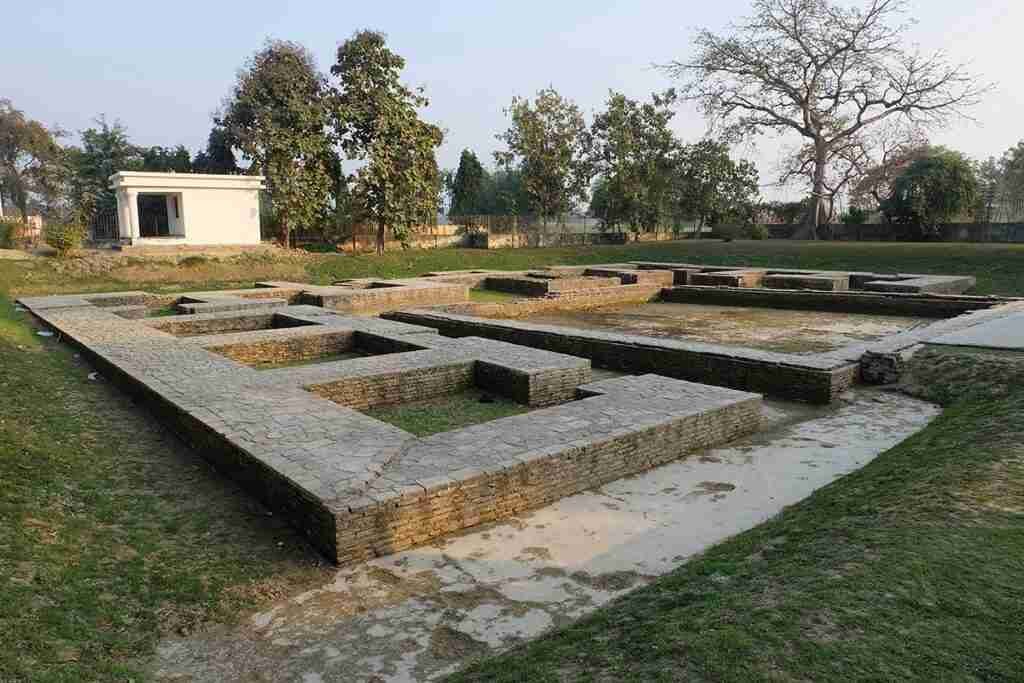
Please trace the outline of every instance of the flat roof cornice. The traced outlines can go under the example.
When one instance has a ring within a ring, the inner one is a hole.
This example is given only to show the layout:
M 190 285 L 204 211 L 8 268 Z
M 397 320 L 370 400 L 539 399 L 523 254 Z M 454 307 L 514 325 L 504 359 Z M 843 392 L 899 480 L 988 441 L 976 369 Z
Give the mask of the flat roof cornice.
M 171 192 L 184 189 L 209 188 L 225 189 L 256 190 L 265 188 L 265 180 L 264 176 L 209 174 L 120 171 L 109 176 L 109 187 L 114 190 L 123 189 L 133 189 Z

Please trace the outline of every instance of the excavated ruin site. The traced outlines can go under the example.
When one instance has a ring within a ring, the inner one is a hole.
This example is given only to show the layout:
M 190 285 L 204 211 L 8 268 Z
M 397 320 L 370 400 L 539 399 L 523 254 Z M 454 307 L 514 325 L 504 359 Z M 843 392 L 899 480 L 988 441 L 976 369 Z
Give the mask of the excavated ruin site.
M 1024 300 L 964 295 L 975 284 L 972 277 L 727 267 L 642 262 L 594 266 L 566 266 L 519 272 L 477 271 L 439 272 L 401 280 L 349 280 L 327 286 L 265 281 L 250 289 L 163 295 L 135 292 L 23 298 L 20 303 L 82 353 L 101 373 L 146 406 L 208 461 L 300 531 L 331 561 L 346 565 L 408 549 L 456 531 L 505 518 L 758 432 L 764 398 L 828 405 L 857 385 L 897 382 L 907 359 L 921 346 L 1024 311 Z M 374 416 L 376 410 L 469 391 L 515 403 L 516 414 L 421 437 Z M 479 302 L 472 290 L 504 293 Z

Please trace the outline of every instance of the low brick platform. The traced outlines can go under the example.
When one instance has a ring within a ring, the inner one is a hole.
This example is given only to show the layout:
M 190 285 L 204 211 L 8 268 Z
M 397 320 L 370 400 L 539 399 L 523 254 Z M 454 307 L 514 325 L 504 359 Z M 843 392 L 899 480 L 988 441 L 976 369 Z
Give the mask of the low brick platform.
M 150 318 L 125 317 L 116 310 L 165 300 L 140 292 L 114 294 L 24 298 L 20 303 L 74 346 L 109 379 L 144 404 L 209 461 L 298 528 L 333 562 L 348 563 L 409 547 L 454 530 L 502 518 L 756 430 L 759 424 L 760 396 L 650 375 L 591 383 L 589 360 L 487 339 L 442 337 L 432 328 L 373 318 L 348 316 L 317 306 L 268 304 L 266 297 L 253 299 L 250 309 Z M 456 391 L 476 385 L 540 409 L 531 412 L 421 439 L 356 410 Z M 322 356 L 356 349 L 370 356 L 260 371 L 251 364 Z M 212 297 L 192 294 L 187 298 L 209 304 Z M 245 298 L 246 289 L 226 296 Z
M 634 373 L 653 373 L 698 382 L 815 403 L 829 403 L 845 391 L 857 380 L 858 365 L 856 360 L 808 355 L 796 355 L 661 338 L 515 321 L 494 320 L 424 309 L 393 312 L 386 315 L 387 319 L 435 328 L 443 334 L 457 337 L 474 335 L 591 359 L 597 366 Z
M 829 291 L 837 291 L 848 289 L 880 292 L 952 294 L 962 294 L 975 286 L 976 280 L 973 276 L 950 275 L 886 273 L 847 271 L 813 271 L 779 268 L 773 269 L 664 262 L 638 261 L 629 265 L 640 270 L 665 270 L 674 273 L 674 285 L 694 285 L 754 288 L 761 287 L 778 287 L 786 289 L 823 289 Z M 847 283 L 845 287 L 836 285 L 843 282 Z

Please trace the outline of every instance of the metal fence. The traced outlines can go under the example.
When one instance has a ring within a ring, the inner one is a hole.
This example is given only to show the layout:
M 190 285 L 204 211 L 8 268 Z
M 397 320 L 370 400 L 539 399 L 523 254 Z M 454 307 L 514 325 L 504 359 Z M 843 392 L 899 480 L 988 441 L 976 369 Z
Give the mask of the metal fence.
M 89 226 L 89 233 L 91 241 L 110 241 L 119 239 L 119 234 L 118 213 L 116 209 L 108 209 L 97 212 L 93 217 Z

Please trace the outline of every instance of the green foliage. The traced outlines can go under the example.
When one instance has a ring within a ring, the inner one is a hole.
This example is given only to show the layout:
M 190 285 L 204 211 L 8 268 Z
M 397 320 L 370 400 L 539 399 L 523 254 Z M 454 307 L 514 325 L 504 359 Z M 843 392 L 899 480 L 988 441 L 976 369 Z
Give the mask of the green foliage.
M 214 125 L 209 134 L 206 149 L 197 153 L 192 162 L 192 170 L 197 173 L 216 174 L 237 174 L 241 172 L 238 166 L 233 149 L 233 143 L 228 132 L 221 125 Z
M 670 128 L 676 96 L 673 90 L 660 94 L 653 94 L 651 103 L 641 103 L 614 92 L 610 93 L 605 110 L 596 116 L 591 127 L 594 164 L 601 174 L 592 198 L 591 213 L 600 219 L 604 230 L 624 223 L 633 231 L 650 231 L 665 223 L 669 212 L 670 197 L 681 145 Z
M 166 172 L 187 173 L 193 170 L 189 151 L 182 144 L 172 148 L 157 146 L 141 149 L 142 159 L 142 170 L 154 172 Z
M 489 208 L 486 204 L 486 190 L 490 182 L 490 177 L 475 154 L 467 149 L 462 152 L 459 165 L 451 184 L 451 206 L 448 214 L 455 216 L 467 216 L 487 213 Z
M 81 131 L 82 147 L 68 149 L 68 157 L 71 168 L 70 190 L 72 202 L 77 220 L 86 223 L 98 212 L 116 209 L 116 196 L 109 186 L 109 176 L 120 171 L 135 171 L 143 169 L 143 158 L 139 149 L 129 141 L 126 129 L 118 120 L 111 124 L 102 116 L 95 120 L 97 127 Z
M 864 209 L 854 206 L 852 206 L 839 218 L 843 224 L 852 225 L 864 224 L 868 218 L 868 211 Z
M 44 236 L 47 243 L 55 249 L 60 257 L 65 257 L 70 253 L 80 248 L 88 232 L 81 224 L 72 222 L 54 222 L 47 223 L 44 229 Z
M 766 225 L 762 224 L 749 224 L 744 227 L 746 239 L 757 240 L 764 240 L 770 238 L 770 234 Z
M 698 226 L 715 225 L 723 222 L 746 223 L 752 221 L 758 194 L 758 172 L 753 163 L 743 160 L 735 161 L 729 155 L 728 145 L 720 141 L 706 139 L 694 144 L 686 146 L 682 153 L 673 190 L 674 213 L 681 218 L 698 220 Z
M 565 99 L 552 88 L 539 90 L 533 102 L 526 98 L 514 97 L 506 113 L 511 118 L 511 126 L 497 137 L 506 144 L 507 150 L 496 152 L 494 157 L 502 167 L 509 170 L 516 169 L 522 174 L 523 185 L 530 200 L 530 207 L 544 219 L 569 212 L 578 202 L 585 201 L 593 173 L 592 140 L 582 113 L 576 104 Z
M 785 224 L 794 224 L 809 211 L 809 200 L 805 199 L 800 201 L 771 201 L 763 204 L 763 208 L 769 212 L 779 221 Z
M 970 211 L 975 205 L 978 193 L 978 186 L 972 165 L 962 154 L 948 150 L 939 150 L 931 155 L 914 161 L 905 172 L 894 181 L 892 195 L 881 207 L 891 223 L 911 226 L 921 238 L 938 234 L 940 224 L 949 221 L 958 215 Z
M 26 118 L 22 112 L 14 108 L 10 100 L 0 98 L 0 194 L 10 199 L 21 214 L 23 220 L 27 220 L 30 200 L 38 199 L 45 204 L 53 204 L 66 174 L 65 154 L 56 139 L 62 135 L 61 131 L 48 129 L 41 123 Z
M 332 113 L 340 145 L 350 160 L 366 161 L 352 176 L 351 199 L 360 218 L 377 224 L 377 254 L 383 253 L 386 226 L 390 226 L 396 238 L 403 241 L 409 227 L 418 223 L 433 223 L 436 217 L 442 178 L 433 151 L 444 140 L 441 129 L 420 119 L 417 110 L 429 104 L 421 89 L 412 90 L 401 83 L 400 78 L 406 60 L 387 48 L 384 35 L 371 31 L 361 31 L 338 47 L 336 64 L 330 70 L 338 80 L 338 87 L 331 97 Z
M 299 44 L 285 41 L 269 41 L 265 47 L 255 54 L 240 74 L 218 124 L 224 128 L 227 138 L 234 142 L 264 175 L 280 230 L 279 239 L 282 245 L 289 245 L 291 231 L 297 227 L 314 225 L 329 211 L 328 198 L 332 183 L 331 169 L 334 155 L 328 129 L 327 85 L 323 76 L 317 71 L 311 52 Z
M 13 220 L 0 218 L 0 248 L 5 249 L 15 248 L 16 237 L 20 231 L 21 224 Z
M 799 173 L 810 183 L 812 208 L 805 224 L 808 237 L 827 213 L 823 205 L 854 177 L 867 160 L 859 150 L 875 132 L 891 124 L 919 126 L 940 125 L 977 102 L 987 89 L 961 64 L 952 63 L 942 52 L 925 55 L 906 43 L 905 1 L 889 0 L 850 3 L 833 0 L 754 0 L 751 15 L 731 24 L 728 34 L 717 34 L 705 29 L 697 32 L 689 46 L 690 55 L 663 67 L 670 75 L 682 79 L 681 96 L 700 105 L 707 117 L 731 140 L 771 133 L 800 136 L 805 151 L 800 154 Z

